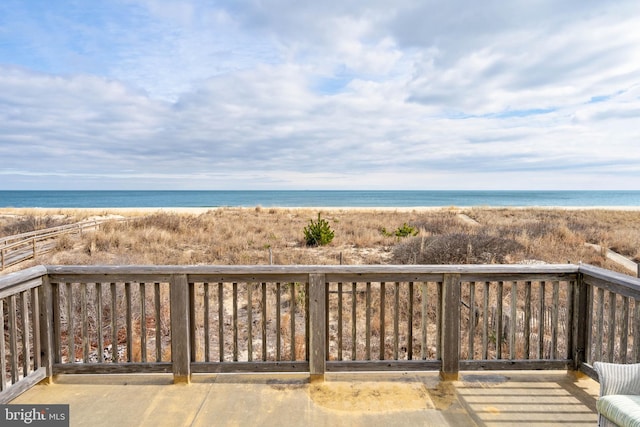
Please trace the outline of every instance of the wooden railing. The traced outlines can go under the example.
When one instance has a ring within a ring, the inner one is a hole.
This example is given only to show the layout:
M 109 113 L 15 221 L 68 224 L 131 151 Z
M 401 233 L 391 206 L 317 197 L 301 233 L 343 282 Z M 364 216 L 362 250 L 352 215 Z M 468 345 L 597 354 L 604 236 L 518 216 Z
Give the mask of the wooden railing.
M 63 373 L 172 373 L 176 382 L 189 382 L 192 374 L 236 372 L 309 372 L 313 378 L 322 378 L 327 371 L 438 370 L 444 379 L 456 378 L 460 370 L 541 369 L 576 369 L 595 377 L 591 367 L 594 361 L 633 362 L 640 360 L 640 279 L 585 265 L 360 266 L 59 266 L 37 267 L 0 278 L 0 309 L 4 332 L 0 338 L 0 369 L 5 375 L 0 384 L 0 401 L 7 401 L 39 381 Z
M 69 234 L 81 234 L 85 229 L 94 228 L 106 220 L 91 220 L 77 223 L 48 228 L 19 234 L 10 236 L 0 237 L 0 271 L 26 260 L 35 258 L 38 253 L 43 253 L 49 251 L 54 245 L 51 240 L 62 235 Z M 41 244 L 46 241 L 50 244 Z

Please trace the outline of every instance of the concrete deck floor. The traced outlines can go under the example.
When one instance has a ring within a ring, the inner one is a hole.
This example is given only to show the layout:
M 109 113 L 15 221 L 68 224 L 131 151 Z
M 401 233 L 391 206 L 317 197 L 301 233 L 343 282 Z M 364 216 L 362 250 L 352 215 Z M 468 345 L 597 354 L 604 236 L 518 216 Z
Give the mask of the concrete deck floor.
M 556 371 L 470 372 L 461 374 L 458 382 L 440 382 L 436 372 L 422 373 L 328 374 L 323 383 L 310 383 L 306 374 L 250 374 L 194 375 L 190 385 L 172 384 L 172 377 L 165 375 L 66 375 L 57 377 L 54 384 L 36 386 L 11 402 L 18 404 L 70 404 L 70 426 L 367 426 L 506 426 L 597 425 L 595 406 L 599 385 L 591 379 Z

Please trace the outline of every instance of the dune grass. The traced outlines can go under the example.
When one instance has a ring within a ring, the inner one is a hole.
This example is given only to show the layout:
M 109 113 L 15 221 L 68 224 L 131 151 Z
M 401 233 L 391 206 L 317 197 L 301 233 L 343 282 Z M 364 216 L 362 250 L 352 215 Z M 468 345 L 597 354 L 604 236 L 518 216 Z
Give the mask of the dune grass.
M 587 242 L 608 247 L 636 261 L 640 261 L 640 211 L 494 208 L 407 210 L 344 209 L 319 211 L 336 234 L 330 245 L 309 248 L 305 243 L 303 231 L 310 219 L 317 218 L 318 211 L 309 209 L 258 208 L 219 208 L 200 213 L 131 211 L 117 213 L 130 219 L 125 222 L 105 222 L 98 230 L 85 232 L 82 236 L 68 236 L 60 239 L 55 250 L 38 257 L 33 263 L 70 264 L 314 264 L 385 264 L 419 263 L 423 264 L 544 262 L 549 263 L 581 262 L 621 270 L 600 254 L 585 246 Z M 52 211 L 36 210 L 0 216 L 0 231 L 3 235 L 72 222 L 92 217 L 114 215 L 107 210 L 95 211 L 67 210 Z M 414 227 L 419 233 L 398 238 L 392 231 L 405 226 Z

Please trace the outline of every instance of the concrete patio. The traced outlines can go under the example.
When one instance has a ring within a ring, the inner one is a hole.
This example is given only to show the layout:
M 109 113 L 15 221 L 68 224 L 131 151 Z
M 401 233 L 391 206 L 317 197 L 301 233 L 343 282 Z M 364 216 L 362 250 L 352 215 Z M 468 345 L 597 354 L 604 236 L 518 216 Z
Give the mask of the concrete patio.
M 52 385 L 37 385 L 11 402 L 18 404 L 70 404 L 70 426 L 218 426 L 404 426 L 499 426 L 520 425 L 537 426 L 550 425 L 577 426 L 596 425 L 597 419 L 595 404 L 599 388 L 598 382 L 563 371 L 527 371 L 479 372 L 462 372 L 458 381 L 440 382 L 437 372 L 415 373 L 343 373 L 327 374 L 325 382 L 309 383 L 309 374 L 194 374 L 190 385 L 173 385 L 172 375 L 59 375 Z

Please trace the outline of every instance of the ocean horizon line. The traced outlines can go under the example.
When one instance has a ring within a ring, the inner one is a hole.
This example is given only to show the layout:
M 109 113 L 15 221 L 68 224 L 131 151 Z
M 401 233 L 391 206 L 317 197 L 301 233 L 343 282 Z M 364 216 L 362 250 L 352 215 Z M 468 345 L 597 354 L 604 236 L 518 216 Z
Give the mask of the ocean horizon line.
M 381 207 L 474 207 L 478 206 L 501 207 L 640 207 L 640 190 L 0 190 L 0 208 L 178 208 L 259 207 L 339 208 Z

